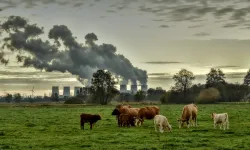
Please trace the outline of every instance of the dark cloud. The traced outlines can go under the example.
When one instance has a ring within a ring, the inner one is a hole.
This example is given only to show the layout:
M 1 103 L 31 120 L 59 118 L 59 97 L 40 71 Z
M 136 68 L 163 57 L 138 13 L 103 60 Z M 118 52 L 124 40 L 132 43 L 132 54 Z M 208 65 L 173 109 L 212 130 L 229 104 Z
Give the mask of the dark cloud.
M 164 19 L 152 19 L 152 21 L 159 22 L 164 21 Z
M 94 43 L 99 39 L 94 33 L 90 33 L 85 36 L 85 45 L 78 43 L 70 30 L 64 25 L 56 25 L 51 29 L 49 31 L 48 38 L 55 43 L 53 44 L 47 40 L 44 41 L 38 37 L 44 33 L 43 28 L 39 27 L 35 24 L 29 24 L 27 20 L 19 16 L 10 16 L 7 21 L 3 22 L 1 25 L 2 28 L 8 36 L 4 38 L 3 48 L 7 47 L 9 50 L 16 51 L 21 51 L 30 55 L 27 56 L 19 54 L 16 57 L 19 62 L 22 62 L 23 67 L 33 67 L 39 70 L 44 70 L 47 72 L 52 72 L 56 71 L 64 73 L 68 72 L 79 77 L 77 79 L 87 79 L 90 81 L 93 73 L 99 69 L 107 69 L 116 75 L 120 75 L 126 81 L 131 80 L 134 84 L 138 81 L 143 84 L 147 83 L 147 72 L 134 66 L 124 55 L 118 54 L 115 46 L 111 44 L 106 44 L 98 45 Z M 7 61 L 1 55 L 0 59 L 1 61 Z M 60 47 L 64 47 L 64 50 L 59 50 Z M 1 63 L 7 64 L 6 62 Z
M 202 37 L 203 36 L 209 36 L 210 34 L 205 32 L 202 32 L 194 34 L 194 36 Z
M 117 11 L 113 10 L 108 10 L 105 12 L 111 13 L 115 13 Z
M 168 61 L 150 61 L 148 62 L 144 62 L 147 64 L 179 64 L 184 62 L 182 62 Z
M 169 28 L 169 26 L 167 25 L 160 25 L 159 28 Z
M 170 76 L 170 74 L 168 73 L 148 73 L 149 76 Z
M 188 28 L 197 28 L 205 26 L 201 24 L 199 25 L 188 26 Z
M 239 68 L 241 66 L 228 65 L 224 65 L 226 66 L 216 66 L 213 68 L 221 68 L 219 69 L 228 68 Z

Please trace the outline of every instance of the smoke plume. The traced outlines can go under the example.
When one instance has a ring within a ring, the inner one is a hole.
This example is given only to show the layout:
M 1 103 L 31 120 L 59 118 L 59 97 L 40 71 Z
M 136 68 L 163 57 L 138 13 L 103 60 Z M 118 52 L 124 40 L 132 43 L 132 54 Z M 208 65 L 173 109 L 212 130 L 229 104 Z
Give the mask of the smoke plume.
M 4 43 L 1 50 L 6 49 L 10 51 L 25 52 L 29 55 L 20 55 L 24 53 L 19 53 L 16 57 L 18 62 L 22 63 L 26 67 L 33 67 L 40 70 L 44 70 L 48 72 L 57 71 L 64 73 L 67 72 L 77 76 L 78 81 L 82 83 L 88 82 L 89 83 L 93 73 L 100 69 L 106 69 L 110 71 L 114 74 L 120 76 L 124 79 L 123 82 L 127 82 L 129 79 L 135 85 L 137 80 L 142 84 L 147 84 L 147 73 L 146 71 L 133 66 L 131 62 L 124 56 L 116 53 L 116 47 L 111 44 L 106 44 L 98 45 L 94 43 L 99 39 L 94 33 L 90 33 L 85 36 L 85 45 L 77 42 L 71 31 L 64 25 L 56 25 L 48 32 L 48 38 L 54 42 L 49 42 L 48 40 L 44 41 L 39 38 L 39 35 L 44 34 L 43 28 L 39 27 L 35 24 L 29 24 L 27 20 L 19 16 L 10 16 L 7 20 L 1 24 L 1 30 L 9 35 L 3 39 Z M 0 51 L 0 57 L 1 63 L 6 64 L 9 62 L 4 57 L 4 53 Z M 60 49 L 64 46 L 64 50 Z

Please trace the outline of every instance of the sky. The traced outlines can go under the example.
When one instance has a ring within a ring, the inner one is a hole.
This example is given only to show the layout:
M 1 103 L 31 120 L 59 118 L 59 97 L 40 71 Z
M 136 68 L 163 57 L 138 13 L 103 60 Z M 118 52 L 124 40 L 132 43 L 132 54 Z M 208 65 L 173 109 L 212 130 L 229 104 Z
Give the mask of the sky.
M 10 15 L 20 16 L 28 19 L 30 23 L 36 24 L 40 27 L 44 27 L 45 34 L 40 37 L 43 39 L 48 39 L 48 31 L 55 25 L 64 25 L 68 27 L 79 42 L 85 42 L 85 35 L 92 32 L 96 34 L 98 38 L 97 44 L 107 43 L 114 45 L 117 49 L 117 53 L 123 54 L 134 66 L 147 71 L 149 77 L 148 82 L 148 87 L 162 87 L 168 90 L 174 83 L 171 77 L 181 69 L 185 68 L 192 72 L 197 76 L 194 83 L 205 83 L 205 76 L 209 71 L 211 67 L 220 68 L 226 75 L 228 82 L 243 82 L 243 78 L 250 67 L 248 57 L 250 53 L 248 49 L 250 45 L 249 33 L 250 25 L 249 15 L 250 11 L 250 0 L 217 0 L 73 0 L 69 1 L 61 0 L 0 0 L 0 21 L 3 22 L 7 20 Z M 30 96 L 33 85 L 35 90 L 35 95 L 42 95 L 51 93 L 51 86 L 60 86 L 60 90 L 62 91 L 63 86 L 71 86 L 72 91 L 74 86 L 81 85 L 71 73 L 49 72 L 41 72 L 33 68 L 23 68 L 13 59 L 15 55 L 11 53 L 7 53 L 6 58 L 11 60 L 8 66 L 0 65 L 0 95 L 7 91 L 11 93 L 18 92 L 25 93 Z

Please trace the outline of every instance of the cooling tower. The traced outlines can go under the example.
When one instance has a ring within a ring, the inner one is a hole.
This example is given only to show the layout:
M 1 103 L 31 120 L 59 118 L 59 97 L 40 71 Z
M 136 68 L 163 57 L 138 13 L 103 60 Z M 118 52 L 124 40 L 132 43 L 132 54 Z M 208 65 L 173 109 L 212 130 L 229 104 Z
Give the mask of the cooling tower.
M 120 85 L 120 93 L 125 93 L 127 90 L 127 85 Z
M 69 86 L 65 86 L 63 89 L 63 96 L 65 96 L 69 97 L 70 95 L 70 87 Z
M 57 86 L 52 86 L 52 94 L 54 95 L 56 92 L 59 96 L 59 87 Z
M 135 94 L 137 91 L 137 85 L 131 85 L 131 92 Z
M 80 94 L 80 88 L 82 87 L 74 87 L 74 96 L 78 95 L 77 94 L 77 90 Z
M 148 88 L 148 85 L 141 85 L 141 89 L 142 91 L 147 92 Z

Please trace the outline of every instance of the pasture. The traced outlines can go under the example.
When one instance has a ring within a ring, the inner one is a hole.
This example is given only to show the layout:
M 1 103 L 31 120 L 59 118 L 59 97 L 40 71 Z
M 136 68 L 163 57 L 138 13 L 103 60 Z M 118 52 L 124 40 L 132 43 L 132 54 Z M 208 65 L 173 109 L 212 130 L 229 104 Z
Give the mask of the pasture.
M 86 149 L 91 150 L 108 149 L 131 150 L 135 149 L 142 150 L 173 149 L 204 149 L 250 149 L 250 104 L 229 104 L 207 105 L 197 105 L 199 109 L 198 114 L 198 127 L 185 128 L 179 129 L 177 119 L 181 114 L 183 104 L 179 105 L 159 105 L 161 114 L 166 116 L 173 128 L 171 132 L 155 133 L 154 129 L 153 120 L 146 120 L 141 127 L 130 127 L 132 128 L 122 127 L 118 128 L 116 118 L 110 115 L 115 106 L 114 105 L 102 106 L 64 105 L 60 104 L 51 106 L 42 106 L 26 107 L 22 106 L 14 107 L 9 105 L 0 106 L 0 149 L 25 150 L 29 149 L 42 150 L 67 150 Z M 229 115 L 230 129 L 225 131 L 217 129 L 213 130 L 213 122 L 211 119 L 211 112 L 228 112 Z M 102 115 L 102 119 L 95 124 L 92 131 L 89 128 L 89 124 L 85 124 L 85 130 L 80 130 L 79 115 L 82 113 L 98 113 Z M 142 107 L 146 105 L 131 105 L 134 107 Z

